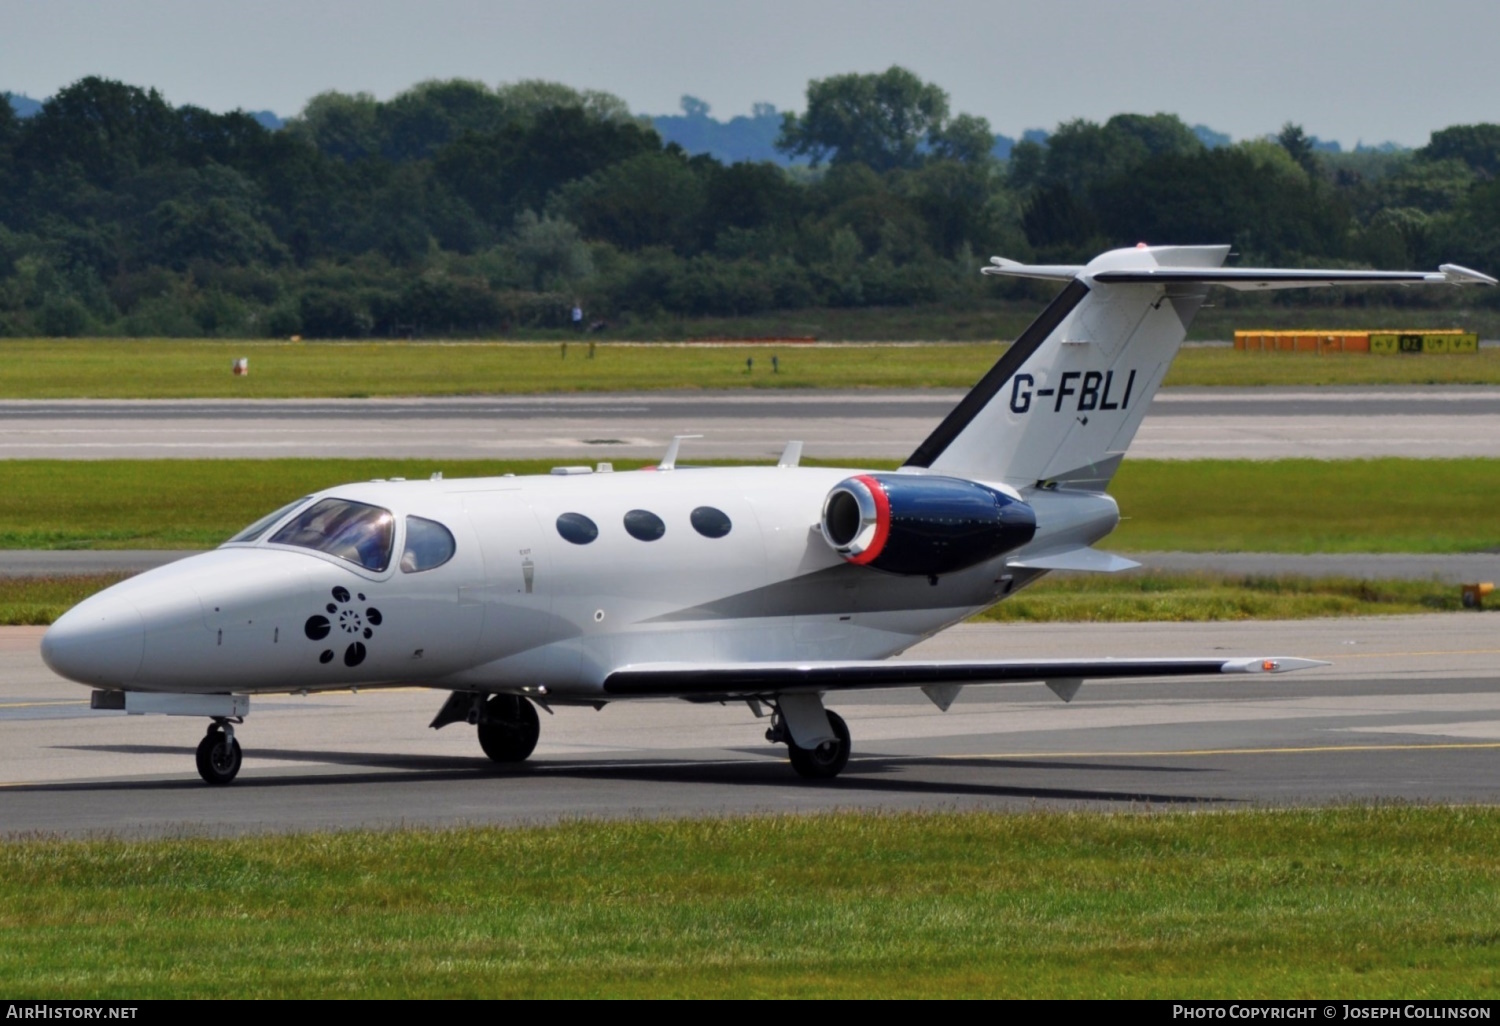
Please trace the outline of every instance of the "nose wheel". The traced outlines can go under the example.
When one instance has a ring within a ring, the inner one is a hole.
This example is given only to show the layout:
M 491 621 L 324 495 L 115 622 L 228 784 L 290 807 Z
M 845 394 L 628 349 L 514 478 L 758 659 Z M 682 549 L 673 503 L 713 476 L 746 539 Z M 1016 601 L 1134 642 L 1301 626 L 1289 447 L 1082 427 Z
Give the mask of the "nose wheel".
M 520 696 L 498 694 L 491 697 L 484 706 L 477 725 L 480 745 L 490 760 L 501 763 L 523 762 L 531 755 L 538 741 L 540 727 L 538 715 L 534 706 L 528 699 Z
M 242 758 L 241 748 L 233 733 L 233 727 L 227 720 L 215 719 L 197 748 L 196 761 L 199 773 L 206 782 L 213 785 L 226 785 L 233 781 L 241 768 Z

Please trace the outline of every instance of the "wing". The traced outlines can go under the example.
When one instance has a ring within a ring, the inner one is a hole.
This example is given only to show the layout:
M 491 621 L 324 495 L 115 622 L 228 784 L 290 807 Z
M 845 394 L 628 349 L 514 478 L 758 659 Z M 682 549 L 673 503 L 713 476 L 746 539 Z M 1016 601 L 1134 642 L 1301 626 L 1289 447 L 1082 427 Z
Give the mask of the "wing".
M 714 700 L 762 697 L 783 693 L 818 693 L 838 690 L 911 687 L 935 688 L 1005 682 L 1043 682 L 1068 700 L 1083 679 L 1096 679 L 1280 673 L 1328 664 L 1315 660 L 1283 657 L 1222 659 L 1135 659 L 955 661 L 922 662 L 898 660 L 833 662 L 701 664 L 667 663 L 630 665 L 611 672 L 602 683 L 604 692 L 611 695 L 676 697 L 694 700 Z

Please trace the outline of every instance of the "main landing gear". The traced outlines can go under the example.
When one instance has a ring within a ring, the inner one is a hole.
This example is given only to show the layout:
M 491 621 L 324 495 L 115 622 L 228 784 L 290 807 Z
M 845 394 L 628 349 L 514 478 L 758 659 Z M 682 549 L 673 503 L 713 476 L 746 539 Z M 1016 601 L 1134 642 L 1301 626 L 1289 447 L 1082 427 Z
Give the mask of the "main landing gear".
M 534 704 L 523 696 L 504 694 L 485 695 L 467 692 L 453 692 L 430 724 L 432 729 L 439 729 L 451 723 L 466 722 L 477 727 L 478 740 L 486 755 L 496 763 L 514 763 L 523 761 L 531 755 L 538 741 L 540 730 L 539 718 Z
M 227 718 L 215 717 L 211 723 L 205 736 L 197 747 L 196 762 L 199 773 L 206 782 L 213 785 L 227 785 L 236 778 L 242 763 L 241 747 L 234 736 L 233 726 Z
M 846 766 L 851 753 L 851 735 L 843 718 L 836 713 L 823 708 L 819 695 L 782 695 L 776 703 L 771 726 L 766 733 L 767 741 L 787 744 L 791 764 L 796 772 L 805 779 L 830 779 L 837 776 Z

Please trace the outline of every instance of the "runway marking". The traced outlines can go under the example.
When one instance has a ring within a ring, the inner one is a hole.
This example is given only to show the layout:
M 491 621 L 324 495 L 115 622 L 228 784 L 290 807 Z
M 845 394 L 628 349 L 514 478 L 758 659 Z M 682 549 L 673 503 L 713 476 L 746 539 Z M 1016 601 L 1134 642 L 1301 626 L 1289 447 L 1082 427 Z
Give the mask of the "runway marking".
M 61 706 L 88 705 L 88 702 L 81 700 L 61 700 L 57 701 L 22 702 L 12 703 L 0 703 L 0 709 L 6 709 Z
M 1500 749 L 1500 742 L 1375 745 L 1343 745 L 1267 748 L 1210 749 L 1153 751 L 1037 752 L 991 754 L 912 756 L 902 758 L 921 759 L 933 758 L 948 760 L 977 759 L 989 760 L 1067 758 L 1115 758 L 1237 755 L 1292 754 L 1338 752 L 1360 752 L 1379 751 Z M 868 755 L 866 759 L 878 758 Z

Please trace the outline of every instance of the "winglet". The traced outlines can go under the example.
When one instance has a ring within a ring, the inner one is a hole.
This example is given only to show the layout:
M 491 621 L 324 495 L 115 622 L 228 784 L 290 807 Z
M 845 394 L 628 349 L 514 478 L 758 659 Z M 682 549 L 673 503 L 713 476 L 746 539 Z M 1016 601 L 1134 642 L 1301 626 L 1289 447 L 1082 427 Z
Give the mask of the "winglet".
M 1284 673 L 1332 664 L 1326 661 L 1293 657 L 1265 657 L 1233 659 L 1226 661 L 1221 671 L 1225 673 Z
M 1500 283 L 1496 278 L 1484 274 L 1456 264 L 1441 264 L 1439 269 L 1450 284 L 1457 285 L 1482 285 L 1493 286 Z

